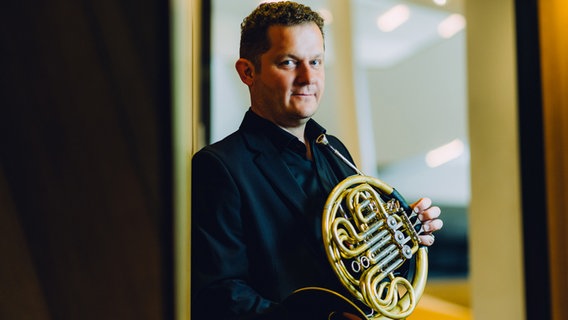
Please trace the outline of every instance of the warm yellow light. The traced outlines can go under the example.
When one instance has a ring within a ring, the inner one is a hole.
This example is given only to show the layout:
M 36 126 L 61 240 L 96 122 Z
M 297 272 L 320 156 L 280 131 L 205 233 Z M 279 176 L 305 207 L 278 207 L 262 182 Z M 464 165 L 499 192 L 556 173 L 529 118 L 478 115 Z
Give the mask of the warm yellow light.
M 434 3 L 439 6 L 443 6 L 447 4 L 447 0 L 433 0 Z
M 465 18 L 459 14 L 452 14 L 442 21 L 438 26 L 438 33 L 441 37 L 446 38 L 450 38 L 454 35 L 460 31 L 465 28 L 466 22 Z
M 465 147 L 463 141 L 456 139 L 449 143 L 432 150 L 428 152 L 425 159 L 428 166 L 432 168 L 437 167 L 448 162 L 457 158 L 464 153 Z
M 410 9 L 405 5 L 401 4 L 396 6 L 395 6 L 377 18 L 377 25 L 381 31 L 385 32 L 389 32 L 394 30 L 400 26 L 408 20 L 410 16 Z

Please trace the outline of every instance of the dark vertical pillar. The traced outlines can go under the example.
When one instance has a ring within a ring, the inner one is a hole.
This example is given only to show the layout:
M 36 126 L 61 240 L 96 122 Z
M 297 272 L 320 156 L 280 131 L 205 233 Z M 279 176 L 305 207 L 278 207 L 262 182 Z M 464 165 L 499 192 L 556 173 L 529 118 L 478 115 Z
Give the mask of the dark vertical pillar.
M 545 175 L 543 110 L 538 15 L 537 0 L 516 0 L 517 60 L 519 103 L 520 160 L 521 166 L 522 200 L 524 247 L 524 259 L 526 310 L 526 320 L 551 319 L 549 258 L 547 228 L 547 204 Z

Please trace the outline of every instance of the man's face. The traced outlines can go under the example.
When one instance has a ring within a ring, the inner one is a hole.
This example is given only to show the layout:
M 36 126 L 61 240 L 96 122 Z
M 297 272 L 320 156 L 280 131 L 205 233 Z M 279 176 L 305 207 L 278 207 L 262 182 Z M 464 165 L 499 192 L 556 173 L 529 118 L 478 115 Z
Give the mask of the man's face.
M 260 57 L 261 70 L 255 70 L 254 79 L 250 86 L 251 92 L 251 108 L 258 114 L 282 127 L 289 128 L 296 127 L 303 124 L 316 113 L 324 88 L 324 46 L 323 37 L 320 30 L 315 23 L 306 23 L 301 25 L 291 26 L 271 26 L 268 30 L 271 48 Z

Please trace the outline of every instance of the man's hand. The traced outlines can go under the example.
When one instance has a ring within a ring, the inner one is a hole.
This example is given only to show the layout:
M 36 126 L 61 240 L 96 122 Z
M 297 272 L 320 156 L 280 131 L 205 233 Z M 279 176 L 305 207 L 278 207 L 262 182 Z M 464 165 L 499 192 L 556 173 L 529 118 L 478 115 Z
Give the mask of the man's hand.
M 432 206 L 432 201 L 428 198 L 421 198 L 416 202 L 411 205 L 413 211 L 417 214 L 419 219 L 422 223 L 422 226 L 419 232 L 418 231 L 420 240 L 423 245 L 430 246 L 434 243 L 435 239 L 434 235 L 432 233 L 439 230 L 443 227 L 443 221 L 439 217 L 441 213 L 440 208 L 436 206 Z

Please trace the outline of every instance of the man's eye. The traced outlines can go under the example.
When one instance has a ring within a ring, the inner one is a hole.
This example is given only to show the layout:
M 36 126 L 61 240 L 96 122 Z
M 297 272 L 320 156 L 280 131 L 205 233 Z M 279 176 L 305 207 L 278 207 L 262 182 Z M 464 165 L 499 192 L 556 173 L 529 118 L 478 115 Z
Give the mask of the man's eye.
M 319 60 L 313 60 L 311 61 L 311 65 L 316 66 L 320 66 L 322 63 L 322 61 L 318 59 Z
M 286 67 L 290 67 L 295 65 L 295 62 L 292 60 L 285 60 L 281 62 L 280 61 L 280 65 Z

